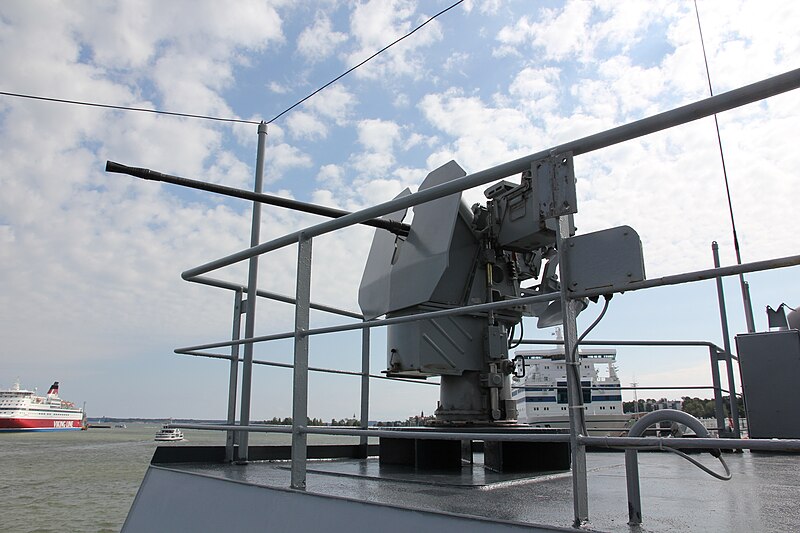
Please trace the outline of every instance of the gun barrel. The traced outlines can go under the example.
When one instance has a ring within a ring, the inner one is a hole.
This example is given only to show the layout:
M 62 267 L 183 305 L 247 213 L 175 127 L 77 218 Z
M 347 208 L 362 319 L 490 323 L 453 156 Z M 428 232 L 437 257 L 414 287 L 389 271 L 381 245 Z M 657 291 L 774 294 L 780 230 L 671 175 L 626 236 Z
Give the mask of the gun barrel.
M 350 214 L 348 211 L 299 201 L 262 193 L 254 192 L 162 173 L 150 169 L 138 167 L 132 167 L 111 161 L 107 161 L 105 171 L 112 173 L 120 173 L 144 179 L 168 183 L 185 187 L 276 206 L 333 218 L 338 218 Z M 376 218 L 361 222 L 365 225 L 386 230 L 396 235 L 407 236 L 410 229 L 409 225 L 386 219 Z

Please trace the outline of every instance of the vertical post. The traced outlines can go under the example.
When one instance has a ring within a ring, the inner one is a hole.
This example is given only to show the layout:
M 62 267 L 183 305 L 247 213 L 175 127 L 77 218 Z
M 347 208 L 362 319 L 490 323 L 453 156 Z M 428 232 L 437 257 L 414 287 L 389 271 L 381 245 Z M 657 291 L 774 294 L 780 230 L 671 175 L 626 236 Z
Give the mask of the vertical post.
M 726 364 L 729 394 L 734 435 L 735 438 L 741 438 L 738 413 L 738 402 L 736 398 L 730 338 L 726 309 L 725 303 L 723 286 L 721 278 L 717 277 L 716 280 L 719 303 L 721 323 Z M 715 269 L 720 267 L 719 250 L 717 242 L 713 240 L 712 245 L 713 260 Z M 740 277 L 740 280 L 744 291 L 745 282 Z M 752 312 L 749 318 L 752 321 Z M 751 325 L 748 322 L 748 331 Z
M 231 425 L 235 424 L 239 361 L 239 345 L 235 344 L 231 346 L 230 361 L 230 368 L 228 397 L 227 424 Z M 232 340 L 236 341 L 240 339 L 242 304 L 242 290 L 237 290 L 234 296 L 233 317 Z M 237 432 L 231 430 L 226 432 L 226 451 L 225 458 L 226 462 L 230 462 L 234 460 L 234 448 L 236 441 Z
M 748 333 L 755 333 L 756 329 L 755 326 L 751 300 L 749 287 L 749 283 L 744 278 L 744 274 L 739 274 L 741 288 L 747 328 Z M 741 264 L 740 259 L 738 264 Z
M 580 359 L 577 348 L 577 324 L 578 302 L 569 298 L 568 291 L 570 280 L 566 277 L 567 268 L 566 264 L 567 254 L 563 252 L 566 241 L 569 237 L 570 223 L 569 216 L 560 216 L 557 220 L 557 248 L 559 252 L 559 276 L 561 288 L 561 302 L 563 318 L 564 334 L 565 366 L 567 370 L 567 381 L 570 430 L 570 445 L 572 460 L 573 499 L 574 511 L 574 526 L 579 527 L 588 521 L 588 491 L 585 446 L 578 441 L 578 435 L 584 433 L 585 423 L 585 414 L 582 403 L 582 393 L 580 379 Z
M 244 359 L 242 373 L 241 408 L 240 424 L 247 427 L 250 422 L 250 408 L 253 360 L 253 343 L 247 343 L 244 347 Z M 258 255 L 249 258 L 247 310 L 245 328 L 245 339 L 254 338 L 258 268 Z M 264 121 L 258 125 L 258 142 L 254 192 L 258 193 L 262 192 L 264 161 L 264 156 L 267 132 L 267 125 Z M 260 238 L 261 204 L 257 202 L 253 202 L 250 248 L 258 245 Z M 239 439 L 239 461 L 247 463 L 248 457 L 249 432 L 242 432 Z
M 309 327 L 311 276 L 312 240 L 301 235 L 298 245 L 298 255 L 296 289 L 293 388 L 291 469 L 291 488 L 304 490 L 306 486 L 307 435 L 305 431 L 307 426 L 308 412 L 309 336 L 305 333 Z
M 721 437 L 725 436 L 725 424 L 724 409 L 721 388 L 721 382 L 719 370 L 719 355 L 716 348 L 712 346 L 709 346 L 710 359 L 711 365 L 712 379 L 714 391 L 715 413 L 716 423 L 718 428 L 718 435 Z
M 628 504 L 629 519 L 628 524 L 634 526 L 641 524 L 642 520 L 641 500 L 640 489 L 638 463 L 638 452 L 634 449 L 625 449 L 625 461 L 626 481 Z
M 362 331 L 362 336 L 361 395 L 360 424 L 361 429 L 368 429 L 369 411 L 370 381 L 369 375 L 370 369 L 370 329 L 365 327 Z M 360 440 L 361 454 L 363 459 L 368 456 L 368 437 L 361 435 Z

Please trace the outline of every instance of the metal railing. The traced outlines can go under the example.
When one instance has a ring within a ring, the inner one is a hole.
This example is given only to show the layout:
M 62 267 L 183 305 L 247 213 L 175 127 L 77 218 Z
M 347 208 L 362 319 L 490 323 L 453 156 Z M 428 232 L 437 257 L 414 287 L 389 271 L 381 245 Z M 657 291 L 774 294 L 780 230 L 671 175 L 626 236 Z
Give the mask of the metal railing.
M 175 427 L 228 431 L 228 448 L 233 451 L 233 435 L 239 435 L 239 459 L 247 462 L 248 436 L 250 432 L 290 433 L 292 437 L 291 468 L 291 488 L 306 488 L 307 434 L 346 435 L 359 436 L 365 444 L 368 437 L 384 435 L 380 430 L 367 429 L 369 384 L 369 332 L 372 328 L 425 319 L 493 310 L 519 305 L 560 299 L 565 312 L 564 345 L 568 359 L 577 341 L 575 304 L 577 299 L 610 293 L 602 289 L 568 294 L 564 262 L 560 264 L 561 292 L 380 320 L 372 320 L 312 329 L 308 326 L 310 309 L 319 309 L 359 320 L 359 315 L 312 303 L 310 299 L 312 244 L 315 237 L 526 171 L 535 162 L 551 155 L 569 152 L 576 156 L 709 116 L 800 87 L 799 69 L 685 106 L 554 147 L 436 186 L 291 233 L 264 243 L 259 243 L 260 203 L 254 202 L 251 244 L 249 248 L 182 272 L 184 280 L 235 291 L 233 333 L 231 341 L 209 343 L 177 349 L 175 353 L 231 359 L 231 376 L 228 424 L 217 426 L 178 423 Z M 309 365 L 309 337 L 318 334 L 362 330 L 361 429 L 348 429 L 307 427 L 308 373 L 313 370 Z M 252 365 L 266 363 L 253 360 L 253 344 L 280 339 L 294 339 L 292 428 L 251 425 L 249 420 Z M 588 498 L 585 449 L 586 445 L 620 447 L 657 447 L 667 445 L 686 447 L 707 447 L 720 445 L 717 439 L 695 439 L 691 444 L 675 439 L 588 437 L 577 430 L 584 415 L 579 405 L 580 384 L 570 372 L 568 378 L 569 416 L 571 428 L 570 435 L 535 435 L 481 434 L 482 438 L 500 441 L 569 442 L 572 456 L 573 504 L 575 524 L 588 521 Z M 257 289 L 258 256 L 294 244 L 298 245 L 296 292 L 294 298 L 279 296 L 275 298 L 295 305 L 295 323 L 292 331 L 260 336 L 255 336 L 255 296 L 243 301 L 243 295 L 276 296 Z M 800 254 L 776 259 L 675 275 L 628 284 L 623 291 L 630 291 L 722 277 L 800 264 Z M 244 260 L 250 261 L 247 286 L 241 286 L 205 277 L 208 273 Z M 727 439 L 724 448 L 773 449 L 800 450 L 800 441 L 775 441 Z M 260 193 L 263 170 L 266 125 L 261 123 L 259 130 L 255 193 Z M 240 424 L 235 424 L 231 409 L 235 408 L 236 377 L 239 361 L 238 347 L 243 346 Z M 433 438 L 429 432 L 413 432 L 392 434 L 392 438 Z M 564 217 L 558 220 L 558 244 L 569 235 Z M 435 438 L 462 440 L 468 433 L 437 433 Z M 239 338 L 240 316 L 246 307 L 245 338 Z M 208 354 L 205 350 L 230 347 L 230 355 Z M 721 352 L 715 347 L 712 351 L 712 360 Z M 722 390 L 715 381 L 714 390 Z

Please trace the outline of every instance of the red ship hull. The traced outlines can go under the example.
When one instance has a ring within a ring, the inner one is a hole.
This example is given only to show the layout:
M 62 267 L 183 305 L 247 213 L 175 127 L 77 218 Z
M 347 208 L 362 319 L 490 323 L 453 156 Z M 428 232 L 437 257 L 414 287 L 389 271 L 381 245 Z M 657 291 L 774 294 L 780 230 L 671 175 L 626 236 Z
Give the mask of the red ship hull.
M 81 419 L 65 420 L 36 419 L 16 418 L 0 418 L 0 431 L 52 431 L 75 430 L 80 430 L 82 426 Z

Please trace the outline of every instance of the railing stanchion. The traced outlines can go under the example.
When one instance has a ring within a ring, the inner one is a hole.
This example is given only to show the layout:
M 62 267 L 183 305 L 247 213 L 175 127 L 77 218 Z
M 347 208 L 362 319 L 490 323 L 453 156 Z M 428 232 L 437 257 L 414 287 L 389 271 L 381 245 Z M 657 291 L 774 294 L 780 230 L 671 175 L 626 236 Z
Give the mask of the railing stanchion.
M 370 380 L 369 374 L 370 372 L 370 329 L 365 327 L 362 331 L 362 336 L 361 395 L 360 426 L 363 430 L 368 428 L 369 416 Z M 364 459 L 368 456 L 368 437 L 362 435 L 359 442 L 362 449 L 362 455 Z
M 252 377 L 253 343 L 247 343 L 244 347 L 244 357 L 242 373 L 241 406 L 240 424 L 245 426 L 250 424 L 250 410 Z M 254 255 L 249 258 L 247 291 L 248 295 L 245 328 L 245 336 L 248 340 L 254 336 L 256 304 L 257 300 L 258 255 Z M 262 190 L 267 128 L 266 123 L 262 122 L 258 127 L 258 141 L 254 191 L 259 194 Z M 261 204 L 257 202 L 253 202 L 251 234 L 251 247 L 257 246 L 260 240 Z M 249 433 L 243 432 L 240 437 L 239 444 L 238 460 L 246 463 L 248 459 Z
M 741 438 L 741 432 L 739 424 L 738 407 L 738 402 L 736 398 L 732 359 L 730 354 L 732 354 L 723 286 L 721 278 L 717 276 L 716 281 L 720 312 L 720 316 L 725 354 L 725 360 L 726 364 L 733 433 L 736 438 Z M 714 268 L 720 268 L 720 263 L 718 245 L 715 240 L 712 244 L 712 249 L 714 264 Z
M 569 279 L 567 275 L 566 254 L 560 253 L 559 276 L 561 287 L 561 303 L 563 319 L 564 333 L 565 367 L 567 371 L 567 383 L 570 430 L 570 444 L 572 463 L 574 526 L 579 527 L 588 521 L 588 490 L 586 460 L 586 447 L 577 439 L 583 433 L 586 426 L 583 406 L 580 373 L 580 358 L 577 347 L 577 308 L 579 302 L 570 298 L 568 292 Z M 569 236 L 569 216 L 558 217 L 557 248 L 561 252 L 565 241 Z
M 231 425 L 235 424 L 236 411 L 236 402 L 238 383 L 239 359 L 239 345 L 235 344 L 231 346 L 228 397 L 227 424 Z M 239 340 L 241 328 L 242 298 L 242 290 L 236 290 L 234 298 L 232 336 L 233 341 Z M 230 462 L 234 460 L 234 448 L 237 441 L 241 441 L 240 435 L 233 431 L 227 431 L 226 438 L 226 449 L 225 458 L 226 462 Z
M 309 336 L 305 333 L 309 328 L 312 254 L 312 240 L 301 237 L 298 243 L 298 253 L 296 290 L 294 357 L 293 382 L 292 437 L 291 464 L 291 488 L 305 490 L 306 484 L 307 436 L 306 431 L 308 416 L 308 386 L 309 364 Z
M 725 425 L 724 409 L 721 386 L 721 382 L 719 368 L 719 353 L 717 349 L 713 347 L 709 347 L 710 360 L 714 395 L 715 409 L 715 417 L 719 436 L 723 436 Z

